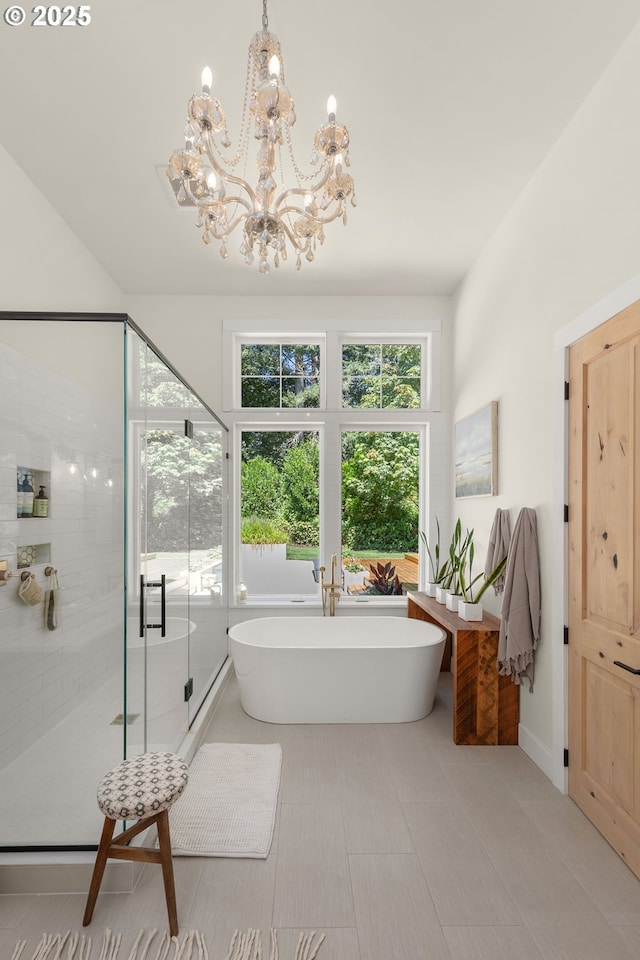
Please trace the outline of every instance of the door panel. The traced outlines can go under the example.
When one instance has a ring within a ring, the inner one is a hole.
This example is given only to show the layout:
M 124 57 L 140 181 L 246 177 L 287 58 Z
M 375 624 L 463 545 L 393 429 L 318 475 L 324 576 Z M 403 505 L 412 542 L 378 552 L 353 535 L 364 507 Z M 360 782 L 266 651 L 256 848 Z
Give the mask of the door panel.
M 184 700 L 184 685 L 188 678 L 189 608 L 188 582 L 189 570 L 189 441 L 185 434 L 186 388 L 158 355 L 131 330 L 128 335 L 128 400 L 127 404 L 130 490 L 129 515 L 129 631 L 127 637 L 127 711 L 130 716 L 127 731 L 128 754 L 144 751 L 176 751 L 187 731 L 187 711 Z
M 640 303 L 636 303 L 575 344 L 570 350 L 569 469 L 569 793 L 639 877 L 640 866 L 640 677 L 630 671 L 640 668 L 640 568 L 637 555 L 640 536 L 640 413 Z

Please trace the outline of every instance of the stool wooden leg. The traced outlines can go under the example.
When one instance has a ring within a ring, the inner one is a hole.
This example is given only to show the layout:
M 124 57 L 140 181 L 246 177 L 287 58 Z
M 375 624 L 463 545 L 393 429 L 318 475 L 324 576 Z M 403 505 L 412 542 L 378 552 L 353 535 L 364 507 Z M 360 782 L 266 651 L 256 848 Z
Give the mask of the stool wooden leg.
M 105 817 L 102 834 L 96 858 L 86 905 L 83 921 L 83 926 L 89 925 L 91 921 L 97 897 L 101 884 L 107 860 L 109 850 L 115 827 L 116 821 L 110 818 Z
M 158 815 L 157 824 L 160 858 L 162 867 L 169 924 L 170 936 L 178 936 L 177 910 L 174 881 L 173 866 L 169 826 L 168 810 L 165 810 Z

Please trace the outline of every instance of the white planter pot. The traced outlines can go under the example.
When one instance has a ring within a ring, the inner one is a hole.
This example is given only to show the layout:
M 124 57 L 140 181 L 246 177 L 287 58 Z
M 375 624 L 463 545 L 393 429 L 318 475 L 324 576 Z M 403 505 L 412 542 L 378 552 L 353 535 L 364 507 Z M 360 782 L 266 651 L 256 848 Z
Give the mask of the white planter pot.
M 458 611 L 459 602 L 461 601 L 461 597 L 457 594 L 449 593 L 446 599 L 446 608 L 452 612 L 457 613 Z
M 425 585 L 425 591 L 424 589 L 425 594 L 429 597 L 436 597 L 436 592 L 438 585 L 434 583 L 428 582 Z
M 460 600 L 458 607 L 458 614 L 460 618 L 469 621 L 482 621 L 483 613 L 482 603 L 471 603 Z
M 436 590 L 436 594 L 435 594 L 437 602 L 444 604 L 446 603 L 446 599 L 450 592 L 448 589 L 441 587 L 437 587 Z
M 367 571 L 352 572 L 343 569 L 342 572 L 344 586 L 345 590 L 350 586 L 364 586 L 364 579 L 367 574 Z

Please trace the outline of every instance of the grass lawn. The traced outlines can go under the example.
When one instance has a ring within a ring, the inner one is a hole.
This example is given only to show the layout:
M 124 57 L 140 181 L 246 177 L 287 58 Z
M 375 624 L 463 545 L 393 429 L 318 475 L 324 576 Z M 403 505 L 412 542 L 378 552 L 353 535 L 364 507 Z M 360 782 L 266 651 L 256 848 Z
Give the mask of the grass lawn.
M 312 560 L 319 557 L 319 547 L 315 546 L 302 546 L 287 544 L 287 550 L 286 555 L 288 560 Z M 361 551 L 348 551 L 345 556 L 357 558 L 363 558 L 385 560 L 402 559 L 406 552 L 385 552 L 372 549 Z

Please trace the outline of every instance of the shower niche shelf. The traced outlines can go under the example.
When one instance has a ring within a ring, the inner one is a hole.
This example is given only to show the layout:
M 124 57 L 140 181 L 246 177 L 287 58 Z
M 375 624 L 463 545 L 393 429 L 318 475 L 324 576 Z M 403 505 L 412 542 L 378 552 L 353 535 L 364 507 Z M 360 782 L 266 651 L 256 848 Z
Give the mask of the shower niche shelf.
M 51 563 L 51 543 L 40 543 L 38 544 L 31 544 L 17 545 L 16 550 L 16 564 L 18 569 L 26 569 L 32 566 Z
M 48 518 L 50 510 L 51 476 L 50 471 L 37 468 L 26 465 L 27 466 L 18 466 L 16 470 L 17 478 L 17 488 L 16 513 L 17 519 L 28 521 L 29 523 L 33 520 L 43 520 Z M 25 474 L 29 475 L 34 496 L 33 505 L 33 513 L 28 516 L 24 516 L 21 510 L 20 494 L 21 496 L 20 486 L 21 482 L 24 478 Z M 35 512 L 37 495 L 41 487 L 44 487 L 47 498 L 47 517 L 37 516 Z

